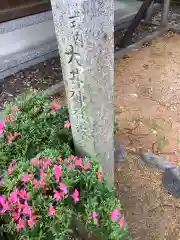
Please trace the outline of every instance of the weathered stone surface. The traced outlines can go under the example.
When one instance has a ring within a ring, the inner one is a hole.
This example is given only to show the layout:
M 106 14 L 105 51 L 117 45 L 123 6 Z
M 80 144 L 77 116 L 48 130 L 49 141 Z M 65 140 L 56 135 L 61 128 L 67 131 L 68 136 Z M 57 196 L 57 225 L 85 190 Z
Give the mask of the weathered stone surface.
M 56 0 L 51 0 L 56 34 L 58 42 L 65 86 L 68 99 L 70 118 L 72 125 L 72 129 L 76 150 L 81 154 L 99 158 L 104 171 L 112 181 L 114 177 L 114 157 L 113 134 L 114 123 L 113 108 L 114 62 L 114 41 L 113 37 L 114 27 L 114 11 L 113 0 L 84 0 L 80 1 L 74 0 L 68 0 L 64 1 Z

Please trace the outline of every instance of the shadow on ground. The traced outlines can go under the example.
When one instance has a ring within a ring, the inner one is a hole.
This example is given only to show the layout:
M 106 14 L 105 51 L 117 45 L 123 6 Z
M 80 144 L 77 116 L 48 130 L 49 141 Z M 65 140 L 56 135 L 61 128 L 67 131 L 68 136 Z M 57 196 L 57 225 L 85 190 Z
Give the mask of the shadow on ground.
M 127 160 L 125 163 L 117 165 L 116 170 L 116 182 L 117 194 L 120 199 L 125 212 L 126 219 L 128 223 L 130 232 L 131 232 L 133 240 L 176 240 L 180 239 L 180 199 L 176 199 L 167 194 L 163 188 L 161 179 L 162 177 L 161 173 L 156 169 L 148 167 L 136 156 L 132 155 L 128 155 Z

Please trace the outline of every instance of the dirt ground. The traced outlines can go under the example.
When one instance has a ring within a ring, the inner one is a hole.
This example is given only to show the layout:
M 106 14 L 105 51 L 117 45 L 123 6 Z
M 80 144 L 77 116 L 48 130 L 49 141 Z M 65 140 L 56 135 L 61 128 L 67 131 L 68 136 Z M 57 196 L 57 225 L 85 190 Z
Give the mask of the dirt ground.
M 34 89 L 39 90 L 46 89 L 51 86 L 61 81 L 62 81 L 62 74 L 59 57 L 43 62 L 29 68 L 25 69 L 5 78 L 1 83 L 0 81 L 0 109 L 1 111 L 4 107 L 4 103 L 9 101 L 19 94 L 26 91 L 30 89 Z
M 133 240 L 180 240 L 180 200 L 174 198 L 166 193 L 166 192 L 163 188 L 161 179 L 162 175 L 156 169 L 147 167 L 137 156 L 128 155 L 128 159 L 126 163 L 122 163 L 117 166 L 116 171 L 116 182 L 117 194 L 121 201 L 122 206 L 124 210 L 126 220 L 128 224 L 129 231 L 131 234 Z
M 165 36 L 153 42 L 151 46 L 142 49 L 132 53 L 117 62 L 115 72 L 116 76 L 115 87 L 115 103 L 117 112 L 116 116 L 119 127 L 117 138 L 133 151 L 141 147 L 148 149 L 167 158 L 170 161 L 180 163 L 179 153 L 180 149 L 179 141 L 180 131 L 180 38 L 178 34 L 173 36 Z M 174 198 L 167 194 L 162 185 L 162 174 L 155 169 L 147 167 L 136 155 L 128 154 L 126 162 L 116 167 L 116 181 L 117 193 L 121 200 L 129 227 L 133 240 L 180 240 L 180 200 Z
M 179 157 L 180 145 L 179 141 L 180 137 L 180 68 L 180 35 L 175 35 L 173 36 L 165 36 L 153 42 L 151 46 L 142 49 L 137 52 L 133 52 L 117 63 L 115 71 L 116 75 L 115 88 L 115 101 L 117 112 L 117 120 L 120 124 L 120 129 L 119 136 L 125 144 L 127 146 L 135 147 L 136 148 L 141 147 L 152 150 L 154 152 L 165 156 L 171 161 L 178 162 L 180 158 Z

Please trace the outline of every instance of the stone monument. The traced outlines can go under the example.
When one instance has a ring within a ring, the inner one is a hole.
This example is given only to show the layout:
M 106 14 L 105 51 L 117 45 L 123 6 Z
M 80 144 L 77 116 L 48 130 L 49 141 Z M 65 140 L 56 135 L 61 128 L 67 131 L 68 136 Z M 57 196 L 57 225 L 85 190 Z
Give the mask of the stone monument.
M 114 78 L 114 11 L 113 0 L 68 0 L 64 1 L 58 0 L 51 0 L 55 29 L 58 43 L 64 82 L 67 96 L 73 137 L 76 150 L 79 154 L 99 158 L 103 170 L 109 180 L 113 182 L 114 176 L 114 138 L 113 134 L 114 124 L 113 96 Z

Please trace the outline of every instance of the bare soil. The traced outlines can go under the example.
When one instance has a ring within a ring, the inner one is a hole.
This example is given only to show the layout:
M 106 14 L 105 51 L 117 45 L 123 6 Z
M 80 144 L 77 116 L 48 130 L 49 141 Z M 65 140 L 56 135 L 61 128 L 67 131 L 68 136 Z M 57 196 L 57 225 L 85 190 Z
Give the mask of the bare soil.
M 117 62 L 115 72 L 116 76 L 115 87 L 115 103 L 117 111 L 116 117 L 119 124 L 119 130 L 117 136 L 118 140 L 124 143 L 128 149 L 136 150 L 141 147 L 145 149 L 150 150 L 157 154 L 160 154 L 172 162 L 180 163 L 179 153 L 180 149 L 179 141 L 180 131 L 180 47 L 180 35 L 174 35 L 172 36 L 164 36 L 152 42 L 152 45 L 130 54 Z M 133 240 L 180 240 L 180 200 L 168 195 L 162 185 L 162 173 L 156 169 L 148 167 L 143 163 L 137 155 L 128 154 L 126 162 L 116 167 L 116 179 L 117 195 L 120 197 L 125 214 Z
M 162 177 L 161 173 L 157 171 L 157 169 L 147 167 L 137 156 L 128 155 L 128 160 L 124 163 L 119 164 L 116 168 L 116 184 L 117 194 L 121 201 L 122 206 L 124 210 L 126 220 L 128 224 L 129 231 L 131 234 L 133 240 L 180 240 L 180 200 L 174 198 L 166 193 L 166 192 L 163 188 L 161 179 Z
M 117 120 L 120 126 L 119 136 L 126 146 L 130 146 L 133 148 L 137 148 L 141 147 L 152 151 L 165 157 L 170 161 L 178 163 L 180 159 L 179 157 L 180 145 L 179 141 L 180 133 L 180 35 L 172 35 L 170 36 L 164 36 L 153 42 L 151 46 L 142 49 L 136 52 L 130 54 L 116 64 L 115 100 L 115 104 L 118 111 L 117 114 Z
M 51 86 L 61 81 L 62 81 L 62 74 L 59 57 L 57 57 L 52 59 L 38 64 L 29 68 L 25 69 L 3 79 L 0 83 L 0 109 L 1 111 L 4 107 L 4 103 L 11 101 L 11 100 L 19 94 L 26 91 L 31 89 L 42 90 L 46 89 Z

